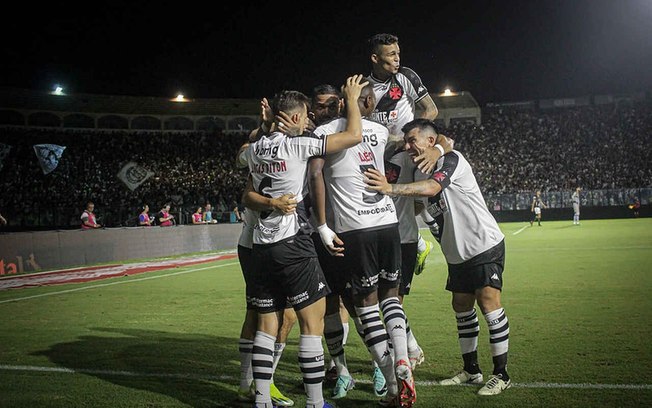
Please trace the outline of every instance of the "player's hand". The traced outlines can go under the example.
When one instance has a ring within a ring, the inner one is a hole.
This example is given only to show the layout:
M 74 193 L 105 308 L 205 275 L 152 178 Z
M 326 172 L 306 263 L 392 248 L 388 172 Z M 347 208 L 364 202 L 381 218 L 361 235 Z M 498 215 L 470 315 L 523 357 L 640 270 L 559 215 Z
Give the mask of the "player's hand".
M 359 75 L 354 75 L 348 78 L 347 79 L 345 86 L 343 86 L 342 91 L 345 99 L 350 103 L 357 103 L 357 99 L 360 97 L 361 91 L 369 82 L 368 81 L 362 82 L 365 76 L 357 74 Z
M 287 135 L 292 137 L 302 135 L 303 131 L 298 124 L 294 123 L 289 115 L 282 111 L 275 117 L 278 121 L 278 130 Z
M 439 149 L 432 147 L 427 147 L 422 149 L 417 146 L 414 146 L 418 153 L 412 160 L 417 164 L 418 169 L 424 173 L 429 174 L 435 169 L 437 162 L 441 156 L 441 153 Z M 440 134 L 437 138 L 436 143 L 442 147 L 445 153 L 448 153 L 454 149 L 454 141 L 446 136 Z
M 271 199 L 271 206 L 276 210 L 284 214 L 290 214 L 295 212 L 297 204 L 295 197 L 295 195 L 291 194 L 286 194 L 280 197 Z
M 314 119 L 309 118 L 306 122 L 305 131 L 312 132 L 315 130 L 317 126 L 313 120 Z
M 266 97 L 261 100 L 261 117 L 262 121 L 266 124 L 268 129 L 270 128 L 274 121 L 274 116 L 270 105 Z
M 330 254 L 333 256 L 343 257 L 344 248 L 343 243 L 339 237 L 326 224 L 317 227 L 322 242 Z M 339 246 L 335 246 L 336 243 Z
M 368 186 L 367 188 L 370 190 L 376 191 L 382 194 L 389 195 L 391 191 L 391 185 L 387 181 L 386 176 L 375 169 L 369 169 L 364 173 L 367 178 L 365 181 Z

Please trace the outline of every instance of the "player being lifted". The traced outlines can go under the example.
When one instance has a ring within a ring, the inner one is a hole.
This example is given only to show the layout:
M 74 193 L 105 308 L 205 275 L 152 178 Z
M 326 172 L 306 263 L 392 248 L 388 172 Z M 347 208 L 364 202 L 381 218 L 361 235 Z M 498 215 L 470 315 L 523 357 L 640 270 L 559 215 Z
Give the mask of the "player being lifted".
M 305 136 L 289 137 L 281 132 L 274 132 L 249 146 L 244 155 L 252 177 L 252 188 L 258 193 L 273 199 L 290 193 L 296 197 L 297 205 L 295 213 L 285 214 L 278 211 L 260 213 L 254 229 L 254 241 L 252 256 L 257 259 L 253 272 L 255 304 L 259 313 L 257 332 L 254 340 L 252 364 L 255 382 L 257 407 L 272 407 L 270 384 L 273 372 L 273 351 L 275 337 L 286 301 L 290 301 L 296 311 L 300 326 L 299 361 L 309 408 L 330 407 L 323 399 L 322 384 L 324 374 L 323 351 L 321 340 L 325 307 L 324 296 L 329 292 L 310 237 L 311 230 L 307 220 L 304 198 L 307 162 L 312 157 L 340 151 L 361 142 L 362 136 L 360 112 L 356 103 L 360 94 L 362 77 L 357 75 L 347 79 L 347 83 L 343 90 L 347 104 L 347 127 L 341 132 L 320 139 Z M 298 91 L 282 91 L 271 104 L 274 115 L 284 112 L 303 130 L 307 119 L 308 98 Z M 244 196 L 245 205 L 249 204 Z
M 448 264 L 448 280 L 446 289 L 452 292 L 452 305 L 456 314 L 459 342 L 464 363 L 464 369 L 451 378 L 441 381 L 442 386 L 464 383 L 480 384 L 483 380 L 477 357 L 477 349 L 479 326 L 475 305 L 477 301 L 489 327 L 490 343 L 494 366 L 493 375 L 479 391 L 479 395 L 495 395 L 510 387 L 511 381 L 506 370 L 509 332 L 508 320 L 500 303 L 504 262 L 504 237 L 495 220 L 487 208 L 469 163 L 459 152 L 453 151 L 440 158 L 431 179 L 407 184 L 389 184 L 384 175 L 376 170 L 370 170 L 366 173 L 370 189 L 392 196 L 401 195 L 416 197 L 428 197 L 428 211 L 435 219 L 439 227 L 441 248 Z M 404 125 L 406 148 L 415 155 L 423 148 L 435 146 L 437 135 L 434 124 L 427 120 L 418 119 Z
M 393 157 L 389 160 L 402 167 L 412 164 L 418 160 L 406 164 L 400 163 L 411 158 L 400 153 L 401 147 L 392 143 L 403 139 L 402 126 L 415 118 L 418 108 L 419 117 L 432 120 L 436 118 L 438 110 L 421 79 L 415 71 L 400 64 L 400 47 L 396 35 L 383 33 L 372 36 L 368 41 L 372 72 L 367 78 L 373 86 L 377 103 L 371 118 L 387 126 L 390 132 L 390 142 L 388 146 Z M 399 222 L 405 260 L 414 254 L 416 260 L 415 273 L 419 275 L 423 271 L 426 259 L 432 248 L 432 243 L 423 239 L 419 234 L 413 210 L 408 208 L 415 206 L 415 199 L 411 197 L 396 197 L 395 201 L 399 214 Z M 414 339 L 410 354 L 418 356 L 411 361 L 422 361 L 423 356 Z M 421 214 L 426 223 L 434 222 L 424 210 Z M 420 162 L 419 170 L 425 170 L 428 162 Z M 403 286 L 410 286 L 411 274 L 403 276 L 409 280 Z M 416 240 L 412 235 L 413 230 L 418 231 Z M 404 173 L 402 182 L 415 181 L 406 179 Z M 434 163 L 439 155 L 429 162 Z M 412 248 L 415 241 L 417 244 L 416 248 Z M 403 273 L 408 272 L 402 268 Z

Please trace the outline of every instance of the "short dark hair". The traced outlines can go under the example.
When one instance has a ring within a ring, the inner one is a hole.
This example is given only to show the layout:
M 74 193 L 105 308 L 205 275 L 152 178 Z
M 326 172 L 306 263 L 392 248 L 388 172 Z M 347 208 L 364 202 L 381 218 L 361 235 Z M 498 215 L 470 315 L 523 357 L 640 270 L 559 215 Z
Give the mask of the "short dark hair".
M 420 130 L 424 130 L 428 129 L 432 131 L 436 136 L 438 133 L 435 124 L 431 120 L 420 118 L 411 121 L 405 124 L 401 129 L 404 135 L 408 133 L 412 130 L 416 128 Z
M 312 92 L 312 96 L 313 104 L 316 97 L 322 95 L 334 95 L 338 97 L 338 99 L 342 98 L 341 92 L 337 88 L 332 85 L 328 84 L 321 84 L 313 88 Z
M 393 44 L 398 43 L 398 37 L 392 34 L 383 33 L 377 34 L 369 38 L 368 42 L 369 50 L 370 54 L 378 54 L 379 50 L 380 50 L 380 46 L 385 45 L 389 45 Z
M 306 95 L 298 91 L 284 90 L 277 94 L 274 98 L 271 104 L 271 108 L 274 115 L 278 115 L 282 111 L 288 113 L 300 108 L 303 105 L 310 108 L 310 100 Z
M 87 208 L 91 205 L 95 205 L 94 204 L 92 201 L 88 201 L 86 204 L 86 208 Z

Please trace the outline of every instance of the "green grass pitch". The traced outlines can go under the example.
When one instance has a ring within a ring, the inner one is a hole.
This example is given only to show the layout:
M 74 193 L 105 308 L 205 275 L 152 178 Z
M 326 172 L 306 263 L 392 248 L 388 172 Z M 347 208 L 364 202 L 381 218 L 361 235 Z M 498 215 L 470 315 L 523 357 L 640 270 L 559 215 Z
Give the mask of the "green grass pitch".
M 478 397 L 474 387 L 441 387 L 429 383 L 455 373 L 461 367 L 454 316 L 450 306 L 450 294 L 444 290 L 446 275 L 445 264 L 438 248 L 430 255 L 425 273 L 414 278 L 412 294 L 406 298 L 406 311 L 412 327 L 426 355 L 426 362 L 415 371 L 419 407 L 529 407 L 652 406 L 652 219 L 623 220 L 585 221 L 578 227 L 569 222 L 544 222 L 542 228 L 523 223 L 502 223 L 507 249 L 503 303 L 510 321 L 510 343 L 509 372 L 516 385 L 498 397 Z M 244 406 L 235 402 L 239 371 L 237 344 L 244 308 L 243 282 L 236 259 L 213 263 L 215 267 L 194 271 L 204 265 L 94 282 L 0 292 L 0 407 L 191 407 Z M 337 402 L 338 407 L 374 407 L 376 400 L 371 392 L 369 356 L 353 329 L 346 349 L 349 365 L 359 383 L 346 399 Z M 295 326 L 275 378 L 279 388 L 294 399 L 299 408 L 304 402 L 297 359 L 298 330 Z M 487 375 L 492 371 L 486 324 L 482 321 L 479 345 L 480 364 Z M 104 284 L 98 288 L 8 302 L 12 299 Z M 426 230 L 423 236 L 433 239 Z

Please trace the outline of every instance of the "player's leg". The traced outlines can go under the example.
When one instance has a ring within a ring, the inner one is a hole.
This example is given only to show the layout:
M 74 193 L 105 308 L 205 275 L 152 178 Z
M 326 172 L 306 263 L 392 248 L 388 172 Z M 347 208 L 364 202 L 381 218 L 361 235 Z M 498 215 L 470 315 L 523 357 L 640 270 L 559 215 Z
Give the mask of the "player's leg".
M 298 359 L 303 379 L 304 388 L 307 397 L 306 406 L 318 408 L 330 406 L 324 402 L 322 387 L 324 376 L 324 353 L 322 343 L 326 306 L 325 297 L 331 292 L 318 261 L 313 242 L 309 237 L 297 235 L 292 241 L 278 248 L 284 254 L 285 262 L 280 283 L 296 312 L 299 324 L 300 334 Z
M 284 351 L 289 334 L 297 320 L 297 316 L 290 304 L 286 304 L 286 307 L 283 313 L 282 323 L 279 328 L 274 348 L 273 365 L 274 374 Z M 272 377 L 272 382 L 270 388 L 271 399 L 274 404 L 281 407 L 294 405 L 294 401 L 283 394 L 276 386 Z
M 297 315 L 301 334 L 299 344 L 299 364 L 303 378 L 304 389 L 307 397 L 306 407 L 322 407 L 324 404 L 322 385 L 324 377 L 324 368 L 322 338 L 324 327 L 324 316 L 326 309 L 326 302 L 324 298 L 320 299 L 309 305 L 297 311 Z
M 341 321 L 340 310 L 340 296 L 331 294 L 326 299 L 326 315 L 324 319 L 324 335 L 329 353 L 337 371 L 337 379 L 332 395 L 334 399 L 339 399 L 345 397 L 348 391 L 354 388 L 355 383 L 348 370 L 344 350 L 344 329 Z
M 465 383 L 481 384 L 483 380 L 483 376 L 479 366 L 477 352 L 479 328 L 478 316 L 474 306 L 476 301 L 475 290 L 485 286 L 485 275 L 473 265 L 448 265 L 448 277 L 446 289 L 452 292 L 452 307 L 456 317 L 458 333 L 458 340 L 464 365 L 462 370 L 454 376 L 441 381 L 440 385 L 455 385 Z
M 453 290 L 452 297 L 452 307 L 456 317 L 458 333 L 458 339 L 463 361 L 463 368 L 459 373 L 452 377 L 441 381 L 440 385 L 456 385 L 464 383 L 470 383 L 477 384 L 482 383 L 483 377 L 478 362 L 477 352 L 479 328 L 478 317 L 474 307 L 475 303 L 475 294 L 466 292 L 470 289 L 464 287 L 467 285 L 459 285 L 459 274 L 456 273 L 452 274 L 449 270 L 449 283 L 446 289 Z M 451 288 L 450 280 L 453 280 L 453 285 L 454 289 Z M 452 275 L 457 277 L 451 279 Z
M 417 243 L 408 243 L 406 244 L 401 244 L 401 280 L 399 288 L 399 300 L 402 306 L 404 303 L 404 297 L 409 294 L 411 287 L 416 259 L 414 256 L 417 250 Z M 418 343 L 410 325 L 406 317 L 406 324 L 405 326 L 407 342 L 409 362 L 413 370 L 425 360 L 424 354 Z
M 423 272 L 427 258 L 434 246 L 431 241 L 425 240 L 419 232 L 418 236 L 418 240 L 416 264 L 414 270 L 414 274 L 419 275 Z M 425 203 L 421 200 L 416 199 L 414 203 L 415 207 L 415 213 L 420 215 L 423 220 L 431 229 L 433 236 L 438 235 L 438 233 L 434 232 L 432 228 L 436 225 L 435 220 L 427 211 L 425 207 Z M 406 269 L 402 269 L 402 273 L 406 273 Z
M 251 249 L 240 245 L 237 247 L 239 260 L 245 283 L 246 307 L 246 313 L 241 330 L 239 342 L 240 372 L 240 383 L 238 393 L 238 400 L 249 402 L 254 402 L 255 395 L 251 388 L 253 382 L 252 359 L 252 352 L 257 328 L 258 316 L 255 306 L 252 301 L 252 294 L 253 288 L 251 284 L 252 275 L 251 264 Z
M 406 328 L 406 316 L 399 298 L 399 289 L 401 282 L 401 266 L 402 262 L 400 238 L 398 225 L 376 231 L 377 255 L 379 270 L 378 295 L 385 325 L 393 348 L 395 363 L 395 371 L 399 387 L 399 394 L 401 406 L 410 406 L 416 401 L 416 394 L 415 385 L 409 358 Z
M 274 310 L 271 306 L 263 309 L 259 309 L 258 321 L 258 325 L 252 352 L 252 365 L 255 388 L 255 406 L 259 408 L 264 408 L 273 407 L 272 403 L 270 391 L 273 374 L 273 364 L 274 344 L 282 316 L 282 310 Z
M 495 395 L 500 393 L 511 386 L 511 381 L 506 369 L 507 363 L 509 340 L 509 323 L 501 302 L 502 277 L 504 261 L 504 246 L 502 242 L 498 248 L 503 254 L 493 262 L 482 265 L 485 282 L 484 286 L 476 290 L 476 298 L 488 325 L 491 351 L 494 365 L 492 377 L 479 392 L 480 395 Z

